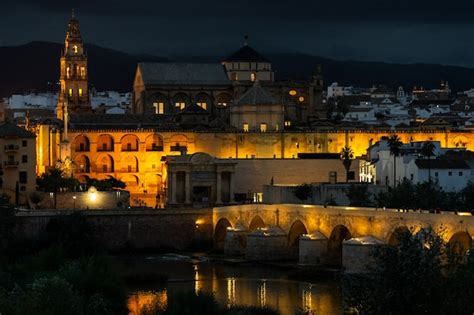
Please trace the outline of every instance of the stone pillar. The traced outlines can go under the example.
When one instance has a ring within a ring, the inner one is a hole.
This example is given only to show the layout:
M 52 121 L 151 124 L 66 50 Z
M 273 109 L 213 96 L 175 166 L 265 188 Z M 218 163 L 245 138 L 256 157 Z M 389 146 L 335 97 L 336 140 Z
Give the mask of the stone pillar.
M 172 172 L 171 175 L 171 203 L 176 203 L 176 199 L 177 181 L 177 174 L 176 172 Z
M 235 203 L 234 194 L 234 172 L 231 172 L 230 175 L 230 203 Z
M 186 171 L 185 174 L 185 202 L 186 204 L 190 204 L 191 202 L 191 190 L 190 175 L 190 171 Z
M 216 189 L 216 204 L 222 204 L 222 188 L 221 190 L 222 182 L 222 173 L 221 171 L 217 171 Z

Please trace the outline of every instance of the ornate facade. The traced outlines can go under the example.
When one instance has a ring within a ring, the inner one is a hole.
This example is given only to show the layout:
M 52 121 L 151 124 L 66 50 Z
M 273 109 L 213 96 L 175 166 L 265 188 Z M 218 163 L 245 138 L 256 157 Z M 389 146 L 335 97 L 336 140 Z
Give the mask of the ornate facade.
M 79 22 L 76 18 L 73 11 L 72 16 L 68 24 L 68 29 L 65 40 L 65 45 L 60 60 L 60 88 L 57 106 L 57 115 L 58 119 L 64 120 L 68 114 L 86 113 L 91 111 L 88 87 L 88 76 L 87 59 L 80 31 Z

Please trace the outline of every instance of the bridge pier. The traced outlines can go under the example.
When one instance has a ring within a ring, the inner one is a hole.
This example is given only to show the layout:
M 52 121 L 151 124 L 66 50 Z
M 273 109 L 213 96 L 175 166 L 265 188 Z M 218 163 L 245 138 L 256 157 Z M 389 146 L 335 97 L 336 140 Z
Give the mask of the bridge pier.
M 247 238 L 246 259 L 251 260 L 263 261 L 282 260 L 287 260 L 289 257 L 289 251 L 287 241 L 287 235 L 280 227 L 270 227 L 257 230 L 248 234 Z
M 311 234 L 302 235 L 299 240 L 299 264 L 312 265 L 323 265 L 326 263 L 327 253 L 328 239 L 321 232 L 317 231 Z
M 343 241 L 342 252 L 342 263 L 345 273 L 365 273 L 369 272 L 370 268 L 375 265 L 375 260 L 372 255 L 373 251 L 378 247 L 383 245 L 383 242 L 371 236 L 365 236 L 361 237 L 353 238 Z
M 233 229 L 228 229 L 227 232 L 224 245 L 224 255 L 244 255 L 246 251 L 247 243 L 247 236 L 248 232 L 247 230 Z

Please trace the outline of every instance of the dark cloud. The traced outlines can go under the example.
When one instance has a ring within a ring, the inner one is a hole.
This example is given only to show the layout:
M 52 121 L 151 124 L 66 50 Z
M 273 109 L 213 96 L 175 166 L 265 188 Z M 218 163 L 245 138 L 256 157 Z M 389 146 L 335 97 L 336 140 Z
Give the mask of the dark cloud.
M 126 1 L 118 0 L 0 0 L 0 11 L 5 13 L 0 20 L 0 45 L 13 45 L 35 40 L 63 41 L 65 28 L 72 7 L 76 9 L 76 14 L 80 20 L 84 38 L 87 42 L 134 53 L 145 53 L 163 55 L 203 55 L 222 56 L 232 51 L 241 44 L 243 35 L 249 33 L 251 44 L 264 52 L 299 52 L 343 59 L 355 59 L 400 62 L 431 62 L 474 66 L 474 19 L 474 1 L 470 0 L 359 0 L 319 1 L 295 0 L 244 0 L 236 1 L 214 0 L 187 0 L 183 1 L 145 0 Z

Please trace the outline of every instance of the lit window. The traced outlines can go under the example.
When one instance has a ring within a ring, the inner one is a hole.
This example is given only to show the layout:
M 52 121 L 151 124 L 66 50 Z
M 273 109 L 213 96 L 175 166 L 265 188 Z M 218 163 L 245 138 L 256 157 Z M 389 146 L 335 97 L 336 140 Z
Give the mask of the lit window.
M 231 78 L 231 80 L 236 81 L 238 80 L 238 74 L 236 73 L 232 73 Z
M 291 126 L 291 121 L 286 121 L 285 120 L 284 125 L 287 127 Z
M 155 102 L 154 101 L 153 106 L 155 109 L 155 114 L 164 114 L 164 103 L 162 102 Z
M 75 54 L 79 53 L 78 52 L 78 46 L 76 45 L 74 45 L 73 48 Z
M 69 89 L 69 91 L 68 92 L 70 97 L 74 96 L 73 95 L 73 89 Z
M 244 132 L 248 132 L 249 130 L 249 124 L 248 123 L 244 123 L 243 126 L 243 130 Z
M 81 76 L 84 77 L 85 77 L 85 67 L 81 67 Z
M 69 78 L 70 78 L 70 67 L 67 67 L 66 70 L 66 77 Z
M 275 131 L 279 131 L 279 126 L 277 123 L 275 126 Z
M 255 73 L 251 73 L 251 80 L 253 83 L 256 79 L 256 74 Z
M 83 91 L 80 87 L 78 90 L 78 93 L 79 97 L 82 97 L 83 93 Z
M 205 102 L 198 102 L 197 105 L 206 110 L 207 110 L 207 103 Z
M 185 102 L 177 102 L 175 103 L 175 107 L 176 107 L 182 110 L 183 109 L 184 109 L 186 105 Z
M 304 102 L 305 100 L 306 99 L 302 96 L 301 95 L 298 99 L 299 102 Z
M 290 90 L 289 93 L 290 96 L 295 96 L 297 93 L 297 91 L 295 90 Z
M 262 133 L 267 131 L 267 124 L 265 123 L 261 123 L 260 126 L 260 132 L 262 132 Z

